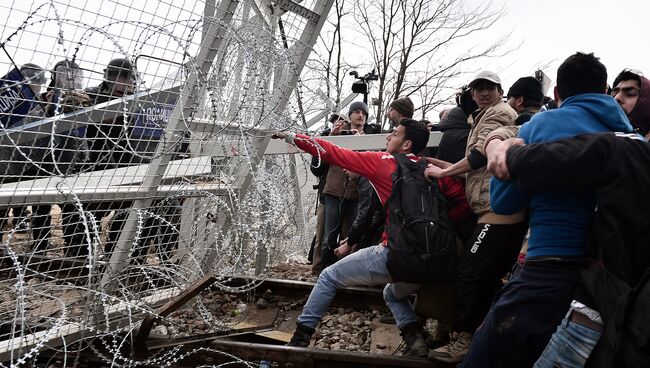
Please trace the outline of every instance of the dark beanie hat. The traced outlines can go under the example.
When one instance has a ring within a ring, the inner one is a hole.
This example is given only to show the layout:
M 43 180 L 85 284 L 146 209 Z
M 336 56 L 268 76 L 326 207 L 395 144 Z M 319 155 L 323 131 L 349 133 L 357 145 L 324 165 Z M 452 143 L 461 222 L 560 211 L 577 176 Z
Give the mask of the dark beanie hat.
M 133 76 L 136 73 L 130 61 L 126 59 L 122 58 L 117 58 L 110 61 L 107 66 L 105 70 L 105 76 L 114 78 L 118 76 L 129 77 Z
M 368 107 L 365 102 L 360 101 L 356 101 L 351 104 L 348 111 L 348 116 L 351 116 L 352 113 L 357 110 L 362 110 L 366 117 L 367 118 L 369 114 L 369 110 Z
M 542 102 L 544 95 L 542 89 L 542 85 L 536 78 L 528 76 L 530 77 L 523 77 L 517 80 L 510 88 L 507 93 L 507 97 L 516 97 L 520 96 L 527 97 L 538 102 Z
M 399 98 L 391 102 L 390 106 L 404 116 L 408 118 L 412 118 L 414 113 L 414 104 L 408 96 L 403 98 Z

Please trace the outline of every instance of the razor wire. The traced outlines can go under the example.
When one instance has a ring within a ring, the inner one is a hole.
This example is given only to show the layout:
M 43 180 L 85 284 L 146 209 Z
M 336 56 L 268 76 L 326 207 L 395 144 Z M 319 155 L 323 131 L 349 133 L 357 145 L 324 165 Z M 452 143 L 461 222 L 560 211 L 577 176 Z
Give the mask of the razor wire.
M 269 266 L 292 255 L 305 253 L 305 232 L 297 221 L 307 222 L 307 229 L 314 228 L 313 219 L 295 218 L 296 190 L 307 186 L 308 161 L 297 160 L 298 179 L 291 172 L 294 156 L 265 157 L 260 164 L 255 161 L 260 145 L 275 130 L 298 129 L 303 118 L 294 86 L 283 85 L 293 73 L 301 73 L 295 54 L 308 20 L 262 1 L 239 1 L 231 20 L 204 14 L 205 1 L 110 1 L 46 0 L 27 3 L 12 2 L 0 4 L 8 22 L 0 28 L 0 155 L 0 280 L 4 292 L 0 299 L 0 351 L 6 355 L 0 366 L 79 365 L 80 353 L 90 351 L 106 364 L 132 367 L 146 365 L 171 366 L 204 349 L 181 353 L 177 347 L 164 350 L 145 360 L 136 360 L 124 352 L 139 322 L 165 300 L 208 272 L 219 276 L 214 286 L 229 292 L 247 293 L 262 281 Z M 120 234 L 131 214 L 136 214 L 135 234 L 127 243 L 128 263 L 111 276 L 116 287 L 108 289 L 101 284 L 102 275 L 110 268 Z M 225 330 L 237 317 L 217 315 L 199 296 L 192 307 L 210 326 L 209 331 Z M 205 74 L 198 56 L 210 31 L 219 32 L 221 45 Z M 176 130 L 166 127 L 175 110 L 181 111 Z M 250 281 L 239 287 L 228 283 L 237 276 L 250 276 Z M 162 156 L 171 159 L 159 174 L 153 166 Z M 251 176 L 251 186 L 244 194 L 240 189 L 243 174 Z M 190 75 L 198 76 L 196 89 L 189 91 L 185 83 Z M 158 175 L 161 183 L 147 188 L 148 175 Z M 151 205 L 142 209 L 132 206 L 136 200 L 148 200 Z M 189 106 L 181 105 L 186 93 L 196 95 Z M 231 361 L 251 365 L 227 353 L 220 353 Z M 220 229 L 218 218 L 227 218 L 231 226 Z M 300 3 L 307 9 L 315 8 L 317 0 Z M 285 108 L 276 96 L 284 87 Z M 217 255 L 206 264 L 207 254 Z M 282 35 L 276 28 L 281 19 Z

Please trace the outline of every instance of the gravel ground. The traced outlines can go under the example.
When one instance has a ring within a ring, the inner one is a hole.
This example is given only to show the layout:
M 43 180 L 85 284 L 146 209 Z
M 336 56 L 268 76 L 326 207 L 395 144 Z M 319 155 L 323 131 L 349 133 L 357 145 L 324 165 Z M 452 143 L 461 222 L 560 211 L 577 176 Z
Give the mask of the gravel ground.
M 310 346 L 315 348 L 341 351 L 370 352 L 370 338 L 373 321 L 379 318 L 381 313 L 375 310 L 357 310 L 350 308 L 330 308 L 328 314 L 324 316 L 322 321 L 312 339 Z M 316 282 L 317 276 L 312 275 L 311 270 L 311 265 L 307 264 L 303 264 L 293 262 L 278 265 L 273 267 L 269 273 L 269 277 L 281 279 Z
M 268 270 L 267 274 L 269 278 L 282 279 L 298 281 L 303 281 L 316 282 L 318 277 L 311 274 L 311 264 L 294 262 L 292 263 L 283 263 L 272 267 Z
M 312 339 L 311 347 L 339 351 L 370 352 L 370 339 L 372 328 L 373 320 L 381 315 L 378 311 L 361 311 L 348 308 L 339 308 L 336 310 L 331 310 L 323 319 Z
M 276 328 L 289 312 L 298 313 L 301 309 L 304 301 L 289 301 L 281 299 L 269 294 L 256 295 L 240 294 L 230 294 L 220 291 L 212 291 L 203 293 L 184 308 L 173 313 L 153 329 L 152 334 L 182 337 L 216 332 L 224 328 L 223 326 L 241 321 L 249 314 L 256 313 L 261 309 L 270 309 L 275 308 L 279 311 L 275 322 Z M 370 352 L 370 338 L 373 321 L 381 315 L 380 311 L 372 310 L 357 310 L 349 308 L 330 308 L 313 337 L 310 347 L 340 351 Z M 284 264 L 273 267 L 267 277 L 302 281 L 315 281 L 316 277 L 311 275 L 311 265 L 303 264 Z

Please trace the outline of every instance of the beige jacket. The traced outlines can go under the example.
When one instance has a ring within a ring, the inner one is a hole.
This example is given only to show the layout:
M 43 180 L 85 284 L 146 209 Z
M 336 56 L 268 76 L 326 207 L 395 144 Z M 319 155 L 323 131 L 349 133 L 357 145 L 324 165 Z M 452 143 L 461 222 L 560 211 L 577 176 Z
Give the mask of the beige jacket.
M 341 167 L 334 165 L 330 165 L 326 178 L 325 186 L 322 193 L 349 200 L 357 201 L 359 196 L 356 179 L 350 179 L 346 174 Z
M 485 148 L 491 140 L 496 139 L 501 140 L 505 140 L 511 138 L 517 138 L 520 126 L 505 126 L 496 129 L 489 134 L 488 135 L 484 142 L 483 148 L 483 152 L 485 152 Z
M 470 128 L 466 151 L 467 157 L 474 148 L 485 155 L 484 147 L 485 141 L 489 134 L 498 128 L 506 126 L 514 126 L 517 113 L 506 103 L 499 100 L 469 117 L 468 121 Z M 508 219 L 501 219 L 487 221 L 481 221 L 482 216 L 491 213 L 490 202 L 490 182 L 491 176 L 485 166 L 479 169 L 467 172 L 466 190 L 468 202 L 473 212 L 479 215 L 479 222 L 490 223 L 501 223 L 502 220 L 506 223 L 516 223 L 521 221 L 518 216 L 512 222 Z M 492 217 L 497 216 L 492 213 Z M 523 219 L 523 213 L 520 218 Z

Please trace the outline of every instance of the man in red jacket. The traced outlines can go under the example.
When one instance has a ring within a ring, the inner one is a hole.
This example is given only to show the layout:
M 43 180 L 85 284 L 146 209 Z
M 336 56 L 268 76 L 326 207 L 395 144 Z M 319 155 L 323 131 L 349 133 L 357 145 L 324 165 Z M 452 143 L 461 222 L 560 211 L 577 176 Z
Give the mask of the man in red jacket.
M 423 285 L 401 282 L 393 282 L 386 266 L 386 262 L 389 250 L 387 246 L 387 234 L 384 232 L 381 244 L 359 250 L 323 270 L 304 307 L 302 313 L 297 320 L 297 328 L 289 345 L 307 347 L 315 330 L 327 310 L 338 289 L 351 286 L 386 285 L 384 289 L 384 298 L 393 315 L 406 343 L 406 356 L 426 357 L 428 352 L 422 333 L 422 329 L 407 297 Z M 429 132 L 425 124 L 416 120 L 405 119 L 386 139 L 386 152 L 357 152 L 342 148 L 324 140 L 300 134 L 282 133 L 276 134 L 276 138 L 284 138 L 306 152 L 319 157 L 327 163 L 334 164 L 368 178 L 375 189 L 382 204 L 385 205 L 392 192 L 392 177 L 398 165 L 392 154 L 403 154 L 416 162 L 420 159 L 415 155 L 425 148 L 429 137 Z M 440 190 L 449 202 L 449 218 L 454 223 L 469 215 L 470 211 L 465 196 L 464 185 L 459 179 L 448 177 L 438 181 Z

